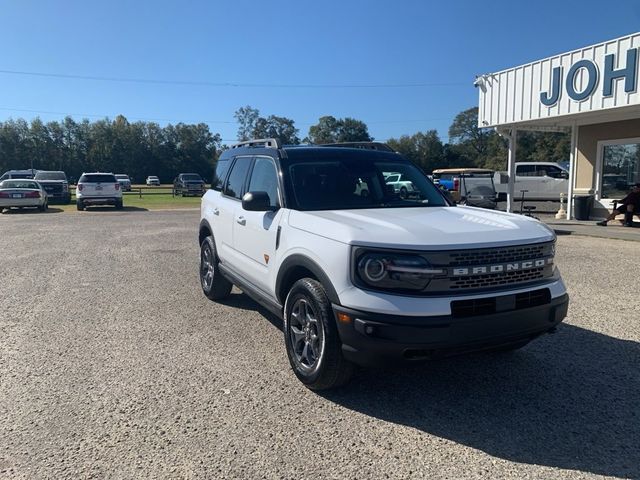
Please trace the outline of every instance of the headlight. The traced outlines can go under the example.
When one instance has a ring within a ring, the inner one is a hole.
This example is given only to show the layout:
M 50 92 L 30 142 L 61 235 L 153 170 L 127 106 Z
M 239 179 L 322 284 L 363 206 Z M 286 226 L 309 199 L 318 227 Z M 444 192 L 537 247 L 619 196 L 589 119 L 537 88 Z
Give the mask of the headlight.
M 365 252 L 356 252 L 355 265 L 355 282 L 363 287 L 383 290 L 404 291 L 419 291 L 426 288 L 432 278 L 445 273 L 443 269 L 434 268 L 422 257 L 418 255 L 387 252 Z

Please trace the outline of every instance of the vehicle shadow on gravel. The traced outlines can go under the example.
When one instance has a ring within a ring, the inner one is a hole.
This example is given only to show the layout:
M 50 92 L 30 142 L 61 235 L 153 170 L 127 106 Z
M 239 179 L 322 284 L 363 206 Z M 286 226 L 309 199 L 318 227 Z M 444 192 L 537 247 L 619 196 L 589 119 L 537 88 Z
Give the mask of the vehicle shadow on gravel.
M 149 211 L 147 208 L 130 206 L 125 205 L 122 209 L 118 210 L 111 206 L 86 206 L 84 211 L 91 212 L 136 212 Z
M 234 290 L 230 296 L 223 300 L 217 302 L 230 307 L 244 310 L 257 312 L 263 316 L 275 327 L 282 331 L 283 327 L 283 323 L 281 319 L 256 302 L 247 295 L 245 293 L 236 291 L 234 286 Z
M 65 210 L 49 206 L 47 210 L 41 213 L 38 209 L 32 208 L 19 209 L 13 208 L 9 211 L 5 210 L 2 211 L 2 214 L 7 215 L 12 215 L 35 214 L 42 214 L 61 213 Z
M 611 337 L 570 325 L 562 325 L 555 335 L 543 337 L 519 351 L 506 354 L 478 354 L 442 360 L 398 370 L 361 370 L 349 385 L 340 390 L 321 393 L 325 398 L 352 410 L 386 421 L 404 425 L 481 450 L 495 457 L 511 461 L 627 478 L 640 478 L 640 344 Z

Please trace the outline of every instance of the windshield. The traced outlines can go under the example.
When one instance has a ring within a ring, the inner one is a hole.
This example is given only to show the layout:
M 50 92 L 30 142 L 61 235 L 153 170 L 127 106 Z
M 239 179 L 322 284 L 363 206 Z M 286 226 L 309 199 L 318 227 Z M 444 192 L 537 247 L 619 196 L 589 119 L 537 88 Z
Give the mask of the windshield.
M 39 190 L 40 188 L 39 184 L 35 182 L 31 181 L 19 180 L 6 180 L 0 183 L 0 188 L 9 188 L 14 189 L 12 188 L 27 189 L 35 189 Z
M 116 174 L 115 177 L 120 180 L 129 180 L 129 179 L 128 175 L 122 174 Z
M 340 158 L 323 159 L 295 162 L 288 165 L 288 176 L 291 181 L 295 206 L 298 210 L 324 210 L 447 206 L 447 202 L 422 172 L 410 163 L 402 160 L 395 161 L 388 159 L 359 157 L 340 156 Z
M 184 181 L 202 181 L 202 178 L 197 174 L 184 174 L 182 177 Z
M 496 194 L 492 174 L 482 174 L 476 173 L 474 174 L 462 175 L 460 178 L 462 179 L 464 192 L 469 196 L 480 196 L 495 197 Z
M 65 181 L 67 180 L 66 176 L 64 172 L 38 172 L 35 177 L 36 180 L 60 180 Z

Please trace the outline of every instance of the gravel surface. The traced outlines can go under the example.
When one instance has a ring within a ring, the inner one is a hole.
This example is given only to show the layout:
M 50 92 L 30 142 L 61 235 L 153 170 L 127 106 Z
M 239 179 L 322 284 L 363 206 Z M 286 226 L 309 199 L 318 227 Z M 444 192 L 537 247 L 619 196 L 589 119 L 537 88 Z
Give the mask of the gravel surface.
M 355 479 L 410 478 L 640 478 L 640 302 L 637 270 L 640 259 L 640 243 L 572 236 L 558 237 L 558 261 L 571 295 L 570 315 L 555 335 L 547 335 L 518 352 L 498 355 L 478 354 L 395 370 L 361 370 L 346 389 L 320 395 L 304 388 L 289 370 L 278 321 L 238 291 L 224 305 L 207 301 L 198 284 L 197 212 L 117 212 L 106 210 L 63 214 L 3 214 L 0 223 L 0 478 L 351 478 Z

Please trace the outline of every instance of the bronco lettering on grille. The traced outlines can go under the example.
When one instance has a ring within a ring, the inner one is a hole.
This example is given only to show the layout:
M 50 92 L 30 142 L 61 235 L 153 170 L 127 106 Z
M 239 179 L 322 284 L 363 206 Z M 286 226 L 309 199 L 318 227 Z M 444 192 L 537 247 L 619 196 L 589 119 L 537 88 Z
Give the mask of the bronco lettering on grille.
M 547 258 L 545 259 L 541 259 L 490 265 L 469 267 L 459 267 L 453 268 L 451 274 L 456 277 L 473 275 L 499 273 L 513 271 L 518 271 L 542 267 L 553 263 L 553 258 Z

